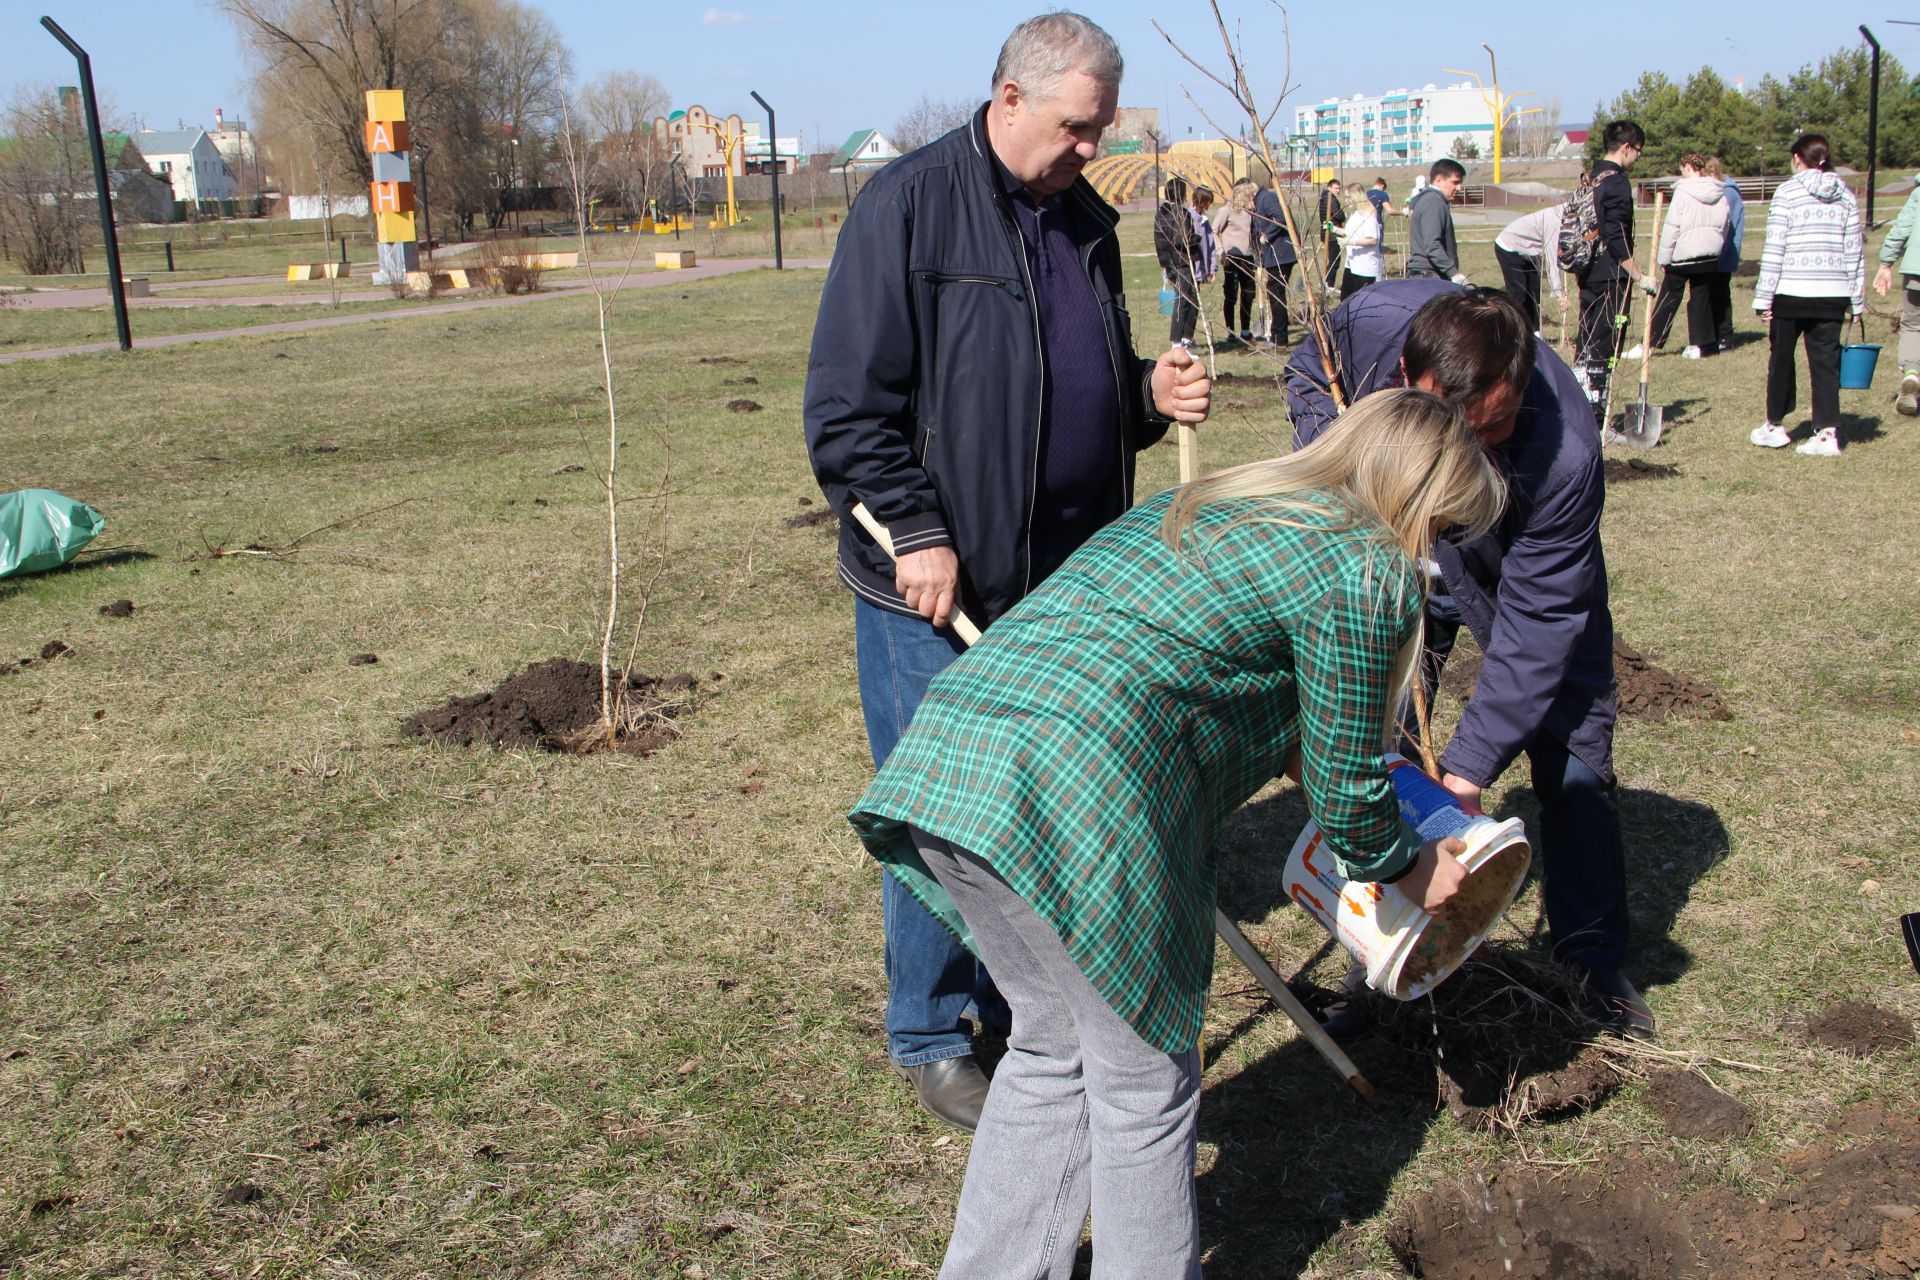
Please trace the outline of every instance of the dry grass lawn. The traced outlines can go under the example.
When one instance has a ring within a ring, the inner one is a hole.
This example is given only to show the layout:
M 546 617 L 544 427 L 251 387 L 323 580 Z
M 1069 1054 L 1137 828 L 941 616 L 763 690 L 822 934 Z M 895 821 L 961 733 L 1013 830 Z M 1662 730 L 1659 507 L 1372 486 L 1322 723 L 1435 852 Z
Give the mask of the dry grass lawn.
M 0 1271 L 23 1276 L 931 1276 L 938 1265 L 968 1145 L 921 1114 L 883 1067 L 876 875 L 841 817 L 871 774 L 855 693 L 849 599 L 833 575 L 831 530 L 786 525 L 818 501 L 800 442 L 800 396 L 821 273 L 760 273 L 622 296 L 616 314 L 629 558 L 637 575 L 665 557 L 635 665 L 701 678 L 681 739 L 651 759 L 444 749 L 399 737 L 401 718 L 545 657 L 594 655 L 604 570 L 597 356 L 590 303 L 574 301 L 285 337 L 0 367 L 10 484 L 56 487 L 105 511 L 112 556 L 0 586 L 0 662 L 64 641 L 74 653 L 0 677 Z M 1605 526 L 1619 630 L 1658 661 L 1718 686 L 1735 719 L 1623 724 L 1618 741 L 1637 931 L 1632 970 L 1647 978 L 1667 1048 L 1753 1064 L 1713 1075 L 1760 1116 L 1752 1137 L 1715 1145 L 1670 1140 L 1633 1089 L 1588 1115 L 1502 1141 L 1435 1115 L 1430 1067 L 1375 1045 L 1360 1056 L 1389 1099 L 1367 1114 L 1222 953 L 1212 1018 L 1200 1185 L 1212 1277 L 1386 1272 L 1383 1230 L 1400 1199 L 1436 1179 L 1515 1160 L 1580 1162 L 1623 1148 L 1679 1152 L 1699 1180 L 1762 1196 L 1783 1177 L 1780 1154 L 1863 1097 L 1911 1112 L 1920 1095 L 1914 1050 L 1858 1061 L 1806 1043 L 1799 1022 L 1842 997 L 1920 1014 L 1894 917 L 1920 902 L 1910 843 L 1920 796 L 1918 423 L 1891 416 L 1890 383 L 1845 397 L 1854 444 L 1835 462 L 1752 449 L 1765 343 L 1751 338 L 1722 359 L 1655 364 L 1677 477 L 1615 488 Z M 1277 865 L 1302 813 L 1282 786 L 1252 804 L 1225 847 L 1224 900 L 1285 971 L 1338 969 L 1313 924 L 1278 901 Z M 1202 446 L 1209 467 L 1260 457 L 1288 433 L 1278 398 L 1246 385 L 1224 395 Z M 1130 265 L 1142 348 L 1161 333 L 1149 260 Z M 399 503 L 272 556 L 212 556 Z M 1145 459 L 1142 493 L 1173 482 L 1173 448 Z M 671 472 L 665 532 L 640 494 Z M 1493 798 L 1527 811 L 1523 768 Z M 1271 358 L 1235 354 L 1222 367 L 1270 374 Z M 1513 914 L 1512 937 L 1535 928 L 1532 892 Z M 131 619 L 97 613 L 119 596 L 135 601 Z M 1469 269 L 1496 277 L 1484 245 Z

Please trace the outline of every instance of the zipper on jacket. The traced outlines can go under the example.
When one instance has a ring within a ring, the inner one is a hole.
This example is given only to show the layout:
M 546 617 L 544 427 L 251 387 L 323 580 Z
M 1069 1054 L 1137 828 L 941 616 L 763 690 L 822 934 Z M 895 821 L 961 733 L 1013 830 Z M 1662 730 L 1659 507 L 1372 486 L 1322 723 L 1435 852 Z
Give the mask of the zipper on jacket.
M 1120 433 L 1119 462 L 1120 466 L 1118 474 L 1122 511 L 1131 506 L 1131 490 L 1127 479 L 1130 439 L 1128 425 L 1123 415 Z M 1115 348 L 1115 333 L 1103 321 L 1104 337 L 1116 386 L 1117 406 L 1124 416 L 1128 400 Z M 1084 248 L 1082 264 L 1091 288 L 1093 283 L 1092 255 L 1099 245 L 1113 231 L 1111 228 Z
M 938 283 L 959 284 L 978 284 L 998 287 L 1010 293 L 1016 292 L 1012 282 L 994 277 L 976 276 L 950 275 L 937 272 L 926 272 L 924 278 Z
M 1024 529 L 1025 553 L 1022 596 L 1029 594 L 1032 587 L 1032 532 L 1037 502 L 1038 476 L 1041 460 L 1041 429 L 1044 413 L 1045 386 L 1047 375 L 1046 356 L 1032 277 L 1024 237 L 1016 224 L 1013 228 L 1019 260 L 1028 291 L 1027 306 L 1033 325 L 1036 358 L 1039 374 L 1036 389 L 1036 400 L 1033 428 L 1032 462 L 1027 499 L 1027 511 Z

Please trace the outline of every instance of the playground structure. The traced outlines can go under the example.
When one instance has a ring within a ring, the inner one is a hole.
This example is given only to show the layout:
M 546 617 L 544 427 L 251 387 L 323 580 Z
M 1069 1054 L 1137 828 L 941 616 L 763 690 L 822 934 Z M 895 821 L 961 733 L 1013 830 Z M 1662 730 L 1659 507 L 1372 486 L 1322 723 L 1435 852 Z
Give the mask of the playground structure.
M 1088 165 L 1083 175 L 1103 200 L 1116 205 L 1128 203 L 1133 199 L 1142 181 L 1151 181 L 1155 172 L 1184 178 L 1190 185 L 1210 187 L 1221 200 L 1233 188 L 1233 174 L 1223 163 L 1211 156 L 1176 152 L 1147 152 L 1104 156 Z M 1152 198 L 1159 199 L 1162 193 L 1155 191 Z
M 1534 91 L 1523 91 L 1519 94 L 1503 95 L 1499 87 L 1495 55 L 1490 46 L 1483 42 L 1481 46 L 1489 55 L 1491 87 L 1475 72 L 1443 67 L 1447 73 L 1471 78 L 1480 91 L 1492 121 L 1493 181 L 1496 185 L 1502 181 L 1502 160 L 1505 131 L 1509 124 L 1517 124 L 1521 115 L 1540 113 L 1543 108 L 1533 107 L 1516 112 L 1512 109 L 1515 98 L 1528 95 Z

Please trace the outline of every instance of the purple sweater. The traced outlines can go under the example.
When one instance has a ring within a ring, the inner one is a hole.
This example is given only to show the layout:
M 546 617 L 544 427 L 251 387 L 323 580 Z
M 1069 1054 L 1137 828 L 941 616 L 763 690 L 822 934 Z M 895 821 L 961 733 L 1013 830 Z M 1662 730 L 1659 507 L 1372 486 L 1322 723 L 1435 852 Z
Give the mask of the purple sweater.
M 1101 495 L 1110 492 L 1123 461 L 1113 429 L 1121 414 L 1119 389 L 1097 300 L 1080 254 L 1088 229 L 1071 225 L 1069 204 L 1058 197 L 1039 202 L 995 159 L 994 167 L 1020 228 L 1039 317 L 1043 375 L 1038 476 L 1032 528 L 1031 580 L 1037 584 L 1101 527 Z

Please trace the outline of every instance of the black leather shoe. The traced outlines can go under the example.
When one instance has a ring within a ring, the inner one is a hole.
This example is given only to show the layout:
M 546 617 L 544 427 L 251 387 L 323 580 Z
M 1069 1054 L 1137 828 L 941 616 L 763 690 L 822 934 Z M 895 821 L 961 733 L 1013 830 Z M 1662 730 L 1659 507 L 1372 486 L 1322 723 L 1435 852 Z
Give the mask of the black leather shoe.
M 913 1086 L 921 1105 L 935 1117 L 969 1134 L 976 1130 L 990 1083 L 974 1056 L 965 1055 L 914 1066 L 891 1062 L 892 1070 Z
M 1656 1021 L 1644 998 L 1631 981 L 1620 970 L 1590 971 L 1586 976 L 1587 985 L 1594 999 L 1596 1017 L 1606 1029 L 1625 1038 L 1641 1041 L 1653 1040 L 1656 1030 Z
M 1325 1031 L 1337 1044 L 1348 1045 L 1363 1039 L 1374 1030 L 1376 1020 L 1371 1005 L 1371 992 L 1367 985 L 1365 968 L 1356 961 L 1335 989 L 1334 998 L 1319 1010 L 1318 1020 Z

